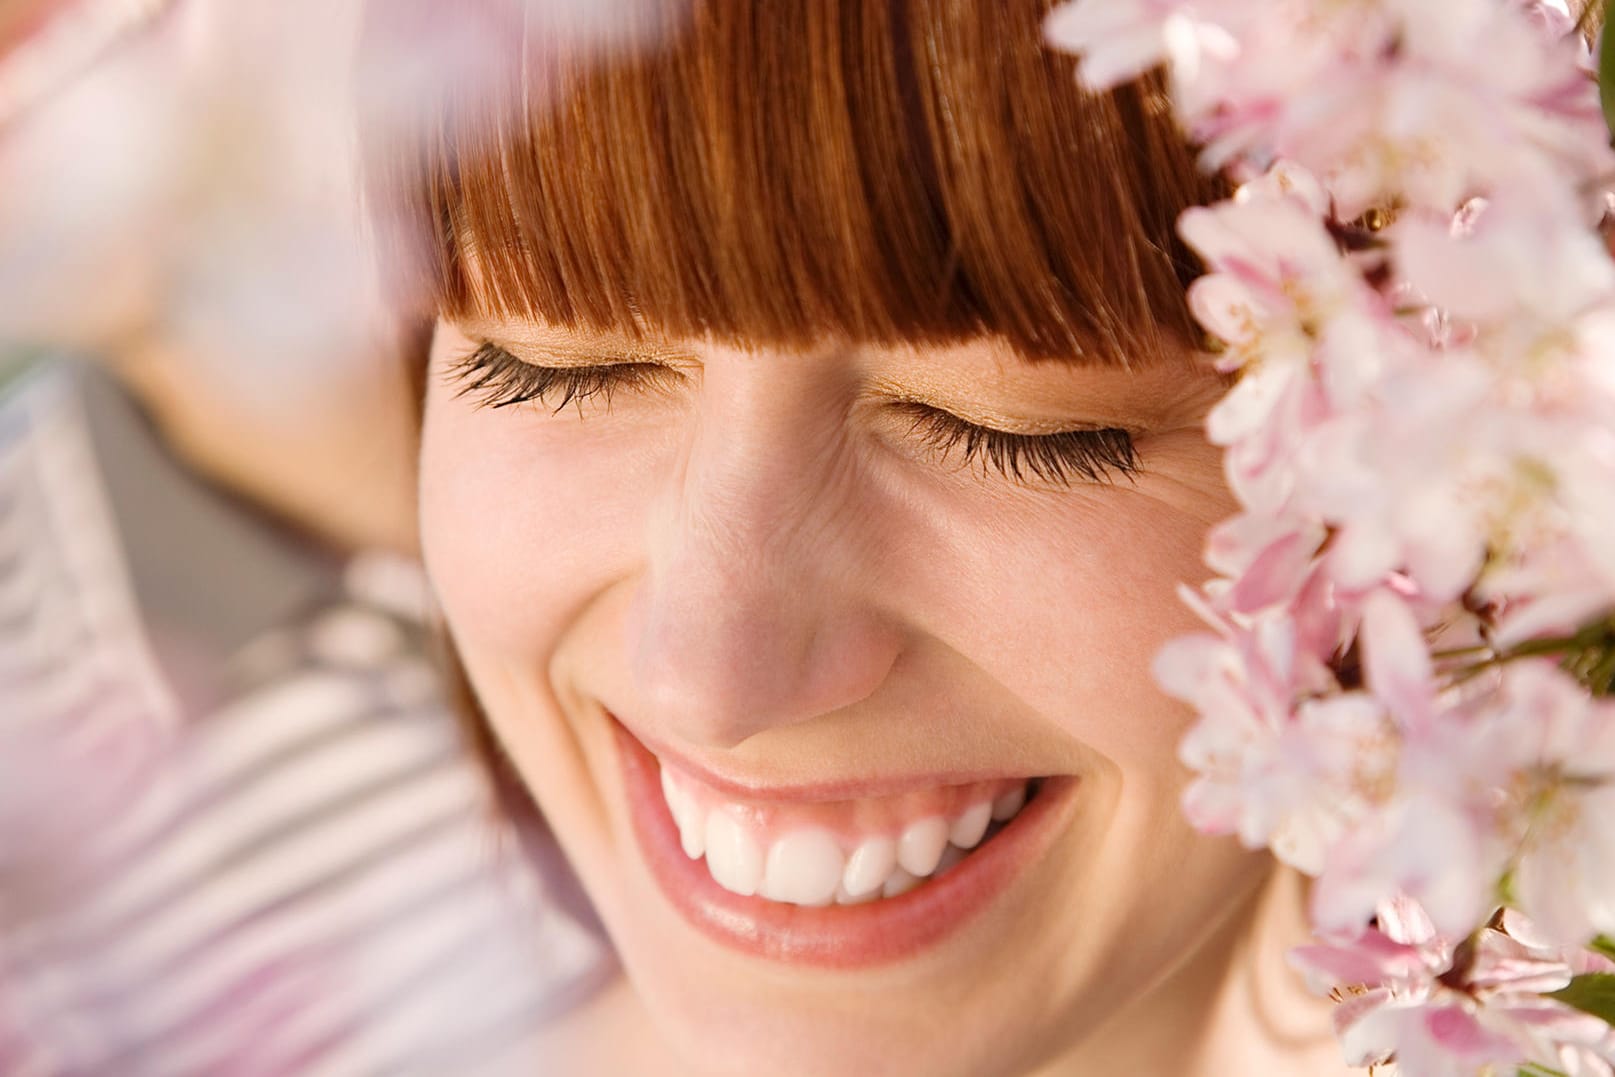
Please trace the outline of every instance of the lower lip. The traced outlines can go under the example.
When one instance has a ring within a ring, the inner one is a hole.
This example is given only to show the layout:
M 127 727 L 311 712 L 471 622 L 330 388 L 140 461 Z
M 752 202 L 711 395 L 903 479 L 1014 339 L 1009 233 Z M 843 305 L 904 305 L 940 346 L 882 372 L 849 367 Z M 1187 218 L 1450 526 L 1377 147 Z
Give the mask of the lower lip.
M 795 906 L 736 894 L 716 884 L 702 861 L 689 859 L 682 851 L 678 831 L 660 791 L 659 762 L 634 736 L 612 719 L 633 826 L 641 850 L 664 896 L 691 924 L 716 941 L 749 954 L 787 963 L 838 969 L 860 968 L 911 958 L 956 931 L 991 904 L 1030 865 L 1039 861 L 1069 818 L 1078 781 L 1068 777 L 1045 779 L 1039 792 L 1010 823 L 946 874 L 898 897 L 857 905 L 816 908 Z

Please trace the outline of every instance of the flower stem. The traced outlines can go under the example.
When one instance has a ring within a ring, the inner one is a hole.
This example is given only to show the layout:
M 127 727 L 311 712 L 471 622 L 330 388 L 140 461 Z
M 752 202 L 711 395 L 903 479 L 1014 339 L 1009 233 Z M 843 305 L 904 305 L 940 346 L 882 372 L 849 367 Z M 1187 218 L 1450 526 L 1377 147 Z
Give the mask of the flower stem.
M 1615 616 L 1589 624 L 1572 635 L 1527 640 L 1501 652 L 1484 645 L 1435 652 L 1432 657 L 1437 660 L 1462 660 L 1484 655 L 1483 660 L 1466 663 L 1453 673 L 1452 685 L 1460 685 L 1486 671 L 1520 659 L 1535 657 L 1562 656 L 1561 667 L 1577 679 L 1595 696 L 1615 695 Z

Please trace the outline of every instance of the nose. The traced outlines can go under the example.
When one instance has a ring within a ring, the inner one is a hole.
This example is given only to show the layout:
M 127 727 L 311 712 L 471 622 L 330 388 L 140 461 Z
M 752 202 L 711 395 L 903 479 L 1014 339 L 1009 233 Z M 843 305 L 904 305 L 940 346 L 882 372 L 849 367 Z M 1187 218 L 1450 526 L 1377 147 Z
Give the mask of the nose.
M 638 701 L 662 734 L 691 746 L 726 749 L 768 729 L 808 720 L 867 698 L 882 683 L 901 649 L 899 633 L 874 602 L 875 539 L 854 464 L 848 460 L 838 417 L 819 415 L 788 391 L 753 397 L 709 380 L 683 456 L 663 487 L 652 522 L 644 580 L 635 592 L 628 621 L 629 653 Z

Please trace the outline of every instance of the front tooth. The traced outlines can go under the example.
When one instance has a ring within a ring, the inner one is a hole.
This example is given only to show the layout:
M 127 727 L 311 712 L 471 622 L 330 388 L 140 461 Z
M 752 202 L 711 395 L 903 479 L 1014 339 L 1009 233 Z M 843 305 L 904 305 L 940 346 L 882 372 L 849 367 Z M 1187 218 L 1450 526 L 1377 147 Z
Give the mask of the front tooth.
M 870 837 L 861 843 L 848 859 L 842 881 L 843 888 L 851 895 L 877 894 L 881 886 L 897 866 L 897 844 L 892 838 L 885 836 Z
M 1019 812 L 1025 802 L 1026 790 L 1023 784 L 1003 794 L 994 800 L 991 815 L 994 820 L 1003 821 L 1007 820 Z
M 992 812 L 992 802 L 984 801 L 973 805 L 964 812 L 953 825 L 950 831 L 949 840 L 953 845 L 965 850 L 971 849 L 980 842 L 991 820 Z
M 899 867 L 892 874 L 885 883 L 882 890 L 882 897 L 891 898 L 899 896 L 915 888 L 923 880 Z
M 763 867 L 762 856 L 757 844 L 740 823 L 721 810 L 713 810 L 708 817 L 704 832 L 706 858 L 709 872 L 719 885 L 732 892 L 746 896 L 754 895 L 762 878 Z
M 770 900 L 808 906 L 827 905 L 833 900 L 846 865 L 840 847 L 830 833 L 818 828 L 806 828 L 788 833 L 776 841 L 769 851 L 760 895 Z
M 948 843 L 949 826 L 941 817 L 931 816 L 910 824 L 903 832 L 898 842 L 898 862 L 905 871 L 916 876 L 927 876 L 934 870 L 943 850 Z

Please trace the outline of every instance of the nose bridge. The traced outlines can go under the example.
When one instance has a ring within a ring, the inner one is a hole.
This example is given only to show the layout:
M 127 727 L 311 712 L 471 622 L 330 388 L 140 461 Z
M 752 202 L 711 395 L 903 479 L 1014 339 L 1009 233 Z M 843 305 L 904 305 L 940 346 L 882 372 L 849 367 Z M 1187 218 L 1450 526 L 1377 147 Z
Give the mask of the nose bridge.
M 759 397 L 733 393 L 702 409 L 654 512 L 645 572 L 630 621 L 630 656 L 641 700 L 667 734 L 707 747 L 730 747 L 765 729 L 806 720 L 856 702 L 875 691 L 896 656 L 897 638 L 876 609 L 858 571 L 868 536 L 851 510 L 858 493 L 838 427 L 782 394 Z

